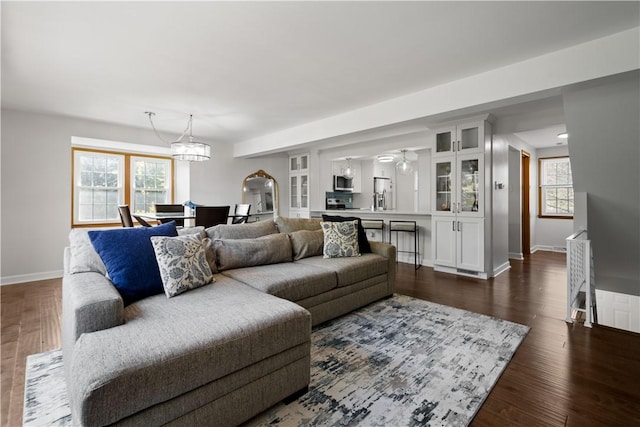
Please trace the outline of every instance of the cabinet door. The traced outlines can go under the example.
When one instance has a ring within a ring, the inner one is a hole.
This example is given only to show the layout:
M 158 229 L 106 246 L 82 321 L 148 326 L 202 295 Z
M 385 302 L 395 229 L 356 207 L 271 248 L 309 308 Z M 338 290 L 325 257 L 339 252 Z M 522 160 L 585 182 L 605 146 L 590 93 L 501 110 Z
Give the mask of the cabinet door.
M 478 152 L 484 149 L 484 128 L 482 122 L 474 122 L 470 123 L 464 123 L 457 126 L 456 139 L 457 140 L 455 150 L 460 153 L 465 153 Z
M 308 179 L 308 175 L 302 173 L 299 177 L 299 183 L 300 187 L 299 194 L 300 194 L 299 201 L 299 208 L 304 209 L 308 209 L 309 207 Z
M 289 172 L 295 172 L 299 171 L 300 167 L 299 161 L 299 157 L 297 156 L 290 156 L 289 159 Z
M 456 128 L 452 126 L 452 127 L 443 128 L 435 130 L 435 139 L 433 151 L 433 156 L 452 154 L 455 150 L 456 132 Z
M 484 218 L 459 218 L 456 222 L 456 236 L 457 268 L 475 271 L 484 271 Z
M 456 173 L 456 180 L 455 204 L 454 209 L 457 214 L 461 216 L 483 217 L 485 208 L 483 194 L 484 184 L 484 158 L 479 154 L 457 154 Z
M 289 209 L 299 209 L 299 177 L 296 173 L 296 175 L 290 175 L 289 180 L 289 190 L 290 194 L 289 199 Z
M 298 156 L 299 171 L 302 172 L 307 172 L 309 169 L 309 154 L 302 154 Z
M 452 267 L 456 267 L 456 244 L 457 232 L 456 234 L 457 221 L 451 217 L 441 217 L 435 216 L 432 217 L 433 241 L 433 248 L 434 264 L 439 265 Z
M 434 160 L 432 169 L 435 176 L 432 182 L 434 187 L 432 193 L 433 197 L 432 204 L 435 213 L 439 215 L 453 215 L 453 204 L 455 200 L 455 169 L 456 165 L 454 156 L 448 156 Z

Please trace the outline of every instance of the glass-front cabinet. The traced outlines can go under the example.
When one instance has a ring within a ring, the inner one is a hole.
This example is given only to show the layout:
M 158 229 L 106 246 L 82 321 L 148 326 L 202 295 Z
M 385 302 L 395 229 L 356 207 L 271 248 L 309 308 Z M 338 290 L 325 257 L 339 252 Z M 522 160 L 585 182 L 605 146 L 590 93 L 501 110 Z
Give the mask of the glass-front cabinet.
M 488 277 L 490 265 L 485 256 L 485 222 L 491 215 L 491 207 L 485 204 L 485 163 L 491 161 L 491 151 L 484 152 L 486 147 L 491 147 L 491 124 L 483 119 L 440 127 L 434 131 L 432 143 L 432 247 L 435 270 L 484 278 Z
M 289 217 L 293 217 L 308 218 L 310 214 L 309 207 L 309 154 L 300 154 L 298 155 L 293 155 L 289 157 Z
M 484 126 L 483 122 L 470 122 L 442 128 L 435 130 L 435 139 L 434 156 L 446 155 L 454 153 L 467 153 L 480 151 L 484 150 L 483 143 Z
M 307 172 L 309 168 L 309 154 L 298 154 L 300 155 L 289 156 L 289 173 L 303 172 Z
M 469 154 L 465 155 L 452 155 L 435 159 L 433 169 L 435 173 L 432 205 L 434 209 L 434 215 L 444 215 L 483 216 L 484 201 L 483 196 L 483 184 L 484 167 L 483 156 L 479 154 Z

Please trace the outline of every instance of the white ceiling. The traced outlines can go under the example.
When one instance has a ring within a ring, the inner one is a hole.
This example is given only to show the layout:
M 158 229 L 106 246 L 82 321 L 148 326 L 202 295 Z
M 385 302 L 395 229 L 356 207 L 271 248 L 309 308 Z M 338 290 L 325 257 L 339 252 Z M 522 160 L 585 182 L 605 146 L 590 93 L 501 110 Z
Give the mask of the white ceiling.
M 178 135 L 183 131 L 189 114 L 194 114 L 194 135 L 212 141 L 242 141 L 469 76 L 638 26 L 638 2 L 180 2 L 1 2 L 2 21 L 2 107 L 71 116 L 139 127 L 149 127 L 145 111 L 155 111 L 157 128 Z M 557 99 L 548 106 L 558 111 Z

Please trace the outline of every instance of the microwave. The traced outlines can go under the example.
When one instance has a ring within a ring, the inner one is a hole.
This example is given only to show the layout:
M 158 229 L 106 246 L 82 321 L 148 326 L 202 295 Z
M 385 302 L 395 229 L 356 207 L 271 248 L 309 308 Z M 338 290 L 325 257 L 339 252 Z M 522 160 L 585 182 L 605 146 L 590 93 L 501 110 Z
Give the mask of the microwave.
M 353 192 L 353 178 L 346 178 L 340 175 L 334 175 L 333 184 L 333 190 L 337 192 Z

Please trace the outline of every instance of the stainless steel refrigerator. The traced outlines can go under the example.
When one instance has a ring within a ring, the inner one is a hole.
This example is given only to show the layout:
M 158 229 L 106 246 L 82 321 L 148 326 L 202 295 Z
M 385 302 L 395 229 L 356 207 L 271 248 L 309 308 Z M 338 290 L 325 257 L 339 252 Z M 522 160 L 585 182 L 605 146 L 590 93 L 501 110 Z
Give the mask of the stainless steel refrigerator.
M 374 206 L 376 210 L 386 210 L 394 208 L 393 203 L 393 184 L 391 178 L 383 177 L 374 177 Z

